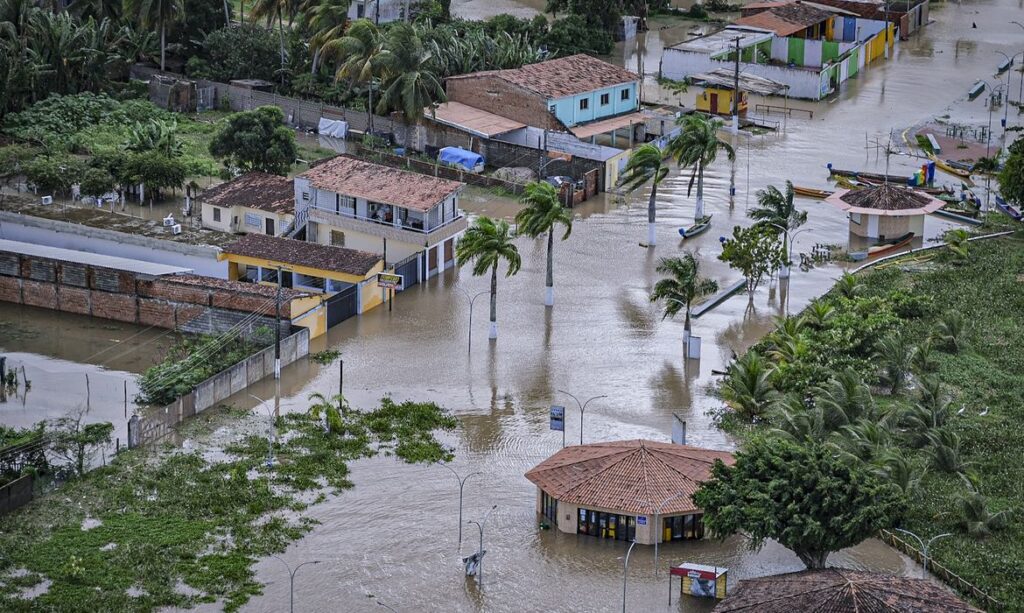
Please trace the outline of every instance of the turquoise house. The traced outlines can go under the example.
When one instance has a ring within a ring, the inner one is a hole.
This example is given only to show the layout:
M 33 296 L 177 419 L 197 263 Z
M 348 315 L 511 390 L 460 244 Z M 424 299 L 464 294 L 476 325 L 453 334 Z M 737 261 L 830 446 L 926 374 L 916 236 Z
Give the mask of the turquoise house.
M 571 96 L 548 100 L 549 111 L 555 115 L 565 126 L 572 127 L 584 123 L 636 111 L 638 107 L 637 89 L 639 84 L 635 81 L 612 86 L 600 88 Z

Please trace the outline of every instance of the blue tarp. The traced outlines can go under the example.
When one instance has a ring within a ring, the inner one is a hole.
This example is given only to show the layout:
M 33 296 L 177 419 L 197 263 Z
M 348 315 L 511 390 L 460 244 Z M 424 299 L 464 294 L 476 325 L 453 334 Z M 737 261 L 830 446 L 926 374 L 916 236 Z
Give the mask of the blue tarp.
M 483 170 L 484 164 L 484 158 L 477 153 L 456 147 L 446 147 L 441 149 L 438 154 L 438 160 L 444 164 L 461 167 L 462 169 L 473 172 L 479 172 Z

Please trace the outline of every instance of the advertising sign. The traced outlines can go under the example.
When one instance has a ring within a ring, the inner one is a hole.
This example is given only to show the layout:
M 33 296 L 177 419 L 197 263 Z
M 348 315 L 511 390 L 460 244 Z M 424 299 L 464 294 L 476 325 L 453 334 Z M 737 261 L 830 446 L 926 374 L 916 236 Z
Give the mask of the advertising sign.
M 377 279 L 378 286 L 385 289 L 392 289 L 401 290 L 403 287 L 403 283 L 404 279 L 403 275 L 387 273 L 378 273 Z
M 564 432 L 564 414 L 565 410 L 563 406 L 552 405 L 550 409 L 550 429 L 552 430 Z

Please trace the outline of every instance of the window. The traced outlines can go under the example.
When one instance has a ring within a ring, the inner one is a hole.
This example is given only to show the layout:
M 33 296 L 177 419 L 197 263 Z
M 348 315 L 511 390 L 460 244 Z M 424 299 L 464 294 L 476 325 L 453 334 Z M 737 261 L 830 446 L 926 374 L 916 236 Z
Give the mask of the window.
M 557 500 L 542 490 L 541 491 L 541 506 L 542 515 L 556 525 L 558 524 L 557 511 Z
M 330 238 L 332 246 L 341 247 L 345 247 L 345 232 L 336 230 L 331 230 L 331 236 Z
M 589 99 L 585 98 L 579 101 L 579 109 L 582 110 L 587 110 L 589 107 Z
M 356 6 L 356 15 L 357 19 L 365 18 L 365 4 L 362 2 L 358 2 Z
M 221 209 L 217 207 L 213 207 L 213 221 L 216 222 L 220 222 L 221 220 Z
M 630 98 L 630 90 L 628 89 L 623 89 L 620 93 L 620 99 L 623 101 L 628 101 Z
M 595 511 L 579 507 L 579 513 L 577 533 L 613 540 L 630 541 L 635 538 L 636 522 L 636 517 Z
M 604 106 L 608 105 L 610 101 L 610 94 L 606 93 L 605 94 L 601 94 L 600 99 L 600 103 L 603 107 Z
M 305 201 L 309 201 L 310 197 L 310 193 L 307 191 L 303 191 L 301 195 L 302 200 Z
M 702 515 L 698 514 L 690 514 L 664 518 L 663 521 L 663 531 L 662 540 L 666 542 L 674 540 L 685 540 L 702 539 L 704 535 Z
M 261 220 L 260 216 L 253 213 L 245 213 L 245 224 L 252 227 L 259 228 L 262 226 Z

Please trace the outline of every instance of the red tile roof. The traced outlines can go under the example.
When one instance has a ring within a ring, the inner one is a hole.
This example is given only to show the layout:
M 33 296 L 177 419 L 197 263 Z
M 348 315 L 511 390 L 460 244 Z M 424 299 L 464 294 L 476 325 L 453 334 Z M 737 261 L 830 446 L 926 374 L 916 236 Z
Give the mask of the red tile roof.
M 693 502 L 692 495 L 703 481 L 708 480 L 714 461 L 720 460 L 729 465 L 735 463 L 731 453 L 681 445 L 643 440 L 628 440 L 566 447 L 526 473 L 528 479 L 556 499 L 578 505 L 638 514 L 653 514 L 666 499 L 678 494 L 683 494 L 661 507 L 660 514 L 690 513 L 699 510 Z
M 463 183 L 371 163 L 348 156 L 342 155 L 323 162 L 298 176 L 308 179 L 314 187 L 349 196 L 424 212 L 428 211 L 462 188 Z
M 295 207 L 293 182 L 290 178 L 259 172 L 250 172 L 208 189 L 204 191 L 201 197 L 204 202 L 220 207 L 244 206 L 278 214 L 293 213 Z
M 758 13 L 735 20 L 734 25 L 766 29 L 774 32 L 779 36 L 789 36 L 822 22 L 832 17 L 833 13 L 798 1 L 794 1 L 780 6 L 773 7 Z
M 161 277 L 162 282 L 186 285 L 202 289 L 216 289 L 227 290 L 237 294 L 254 295 L 270 299 L 275 299 L 278 289 L 274 286 L 242 281 L 235 281 L 191 274 L 176 275 Z M 310 296 L 311 294 L 307 292 L 290 288 L 282 288 L 281 295 L 283 300 L 290 300 Z
M 491 75 L 551 99 L 567 97 L 613 86 L 636 82 L 640 77 L 635 73 L 585 54 L 579 54 L 527 65 L 521 68 L 473 73 L 452 77 L 448 79 L 470 79 L 483 75 Z
M 255 258 L 285 265 L 303 266 L 320 270 L 338 272 L 358 276 L 366 276 L 381 259 L 380 255 L 361 251 L 286 238 L 281 238 L 258 234 L 247 234 L 234 243 L 224 248 L 223 253 Z
M 741 580 L 737 590 L 714 608 L 714 613 L 748 612 L 753 613 L 787 613 L 802 612 L 825 613 L 910 613 L 981 612 L 958 598 L 946 588 L 931 581 L 837 568 L 830 568 Z

